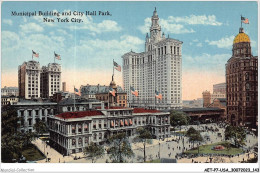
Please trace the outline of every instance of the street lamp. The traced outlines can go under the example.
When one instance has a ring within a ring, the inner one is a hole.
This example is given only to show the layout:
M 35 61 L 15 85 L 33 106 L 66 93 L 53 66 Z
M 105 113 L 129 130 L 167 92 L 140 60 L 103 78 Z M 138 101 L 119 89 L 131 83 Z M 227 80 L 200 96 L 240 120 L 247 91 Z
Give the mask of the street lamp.
M 159 160 L 160 158 L 160 139 L 162 138 L 159 138 Z

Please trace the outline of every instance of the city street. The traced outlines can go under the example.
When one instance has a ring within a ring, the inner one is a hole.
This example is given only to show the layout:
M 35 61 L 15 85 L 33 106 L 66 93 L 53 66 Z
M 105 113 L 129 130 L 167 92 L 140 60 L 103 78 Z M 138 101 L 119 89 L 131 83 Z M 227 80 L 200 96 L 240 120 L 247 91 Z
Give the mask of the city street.
M 192 148 L 192 143 L 190 143 L 187 137 L 172 136 L 171 138 L 166 138 L 165 141 L 152 139 L 152 144 L 146 144 L 146 151 L 147 161 L 151 160 L 155 160 L 161 158 L 168 158 L 175 159 L 176 155 Z M 78 153 L 63 157 L 62 155 L 49 146 L 46 147 L 46 143 L 39 139 L 38 139 L 33 142 L 46 156 L 48 151 L 48 158 L 51 158 L 50 163 L 65 163 L 69 162 L 74 163 L 90 163 L 91 161 L 90 159 L 86 160 L 84 157 L 83 153 Z M 198 126 L 196 125 L 190 125 L 186 127 L 183 126 L 181 129 L 183 131 L 187 131 L 191 126 L 198 130 L 203 130 L 206 126 L 209 128 L 211 127 L 215 129 L 216 127 L 220 130 L 217 132 L 201 132 L 202 137 L 209 136 L 211 140 L 205 140 L 199 145 L 209 144 L 224 141 L 224 128 L 220 128 L 215 124 L 203 124 Z M 132 143 L 132 148 L 135 154 L 134 158 L 128 160 L 128 162 L 135 163 L 143 161 L 143 147 L 141 143 Z M 248 156 L 247 154 L 242 154 L 239 156 L 235 156 L 230 158 L 228 157 L 223 157 L 214 160 L 217 162 L 239 162 L 243 160 L 247 160 L 248 158 L 252 158 L 254 157 L 253 153 Z M 246 145 L 243 149 L 248 149 L 256 144 L 257 144 L 257 137 L 251 134 L 247 134 L 246 139 Z M 198 157 L 199 158 L 193 158 L 193 162 L 194 161 L 199 162 L 209 162 L 209 157 Z M 97 160 L 98 163 L 105 163 L 106 161 L 111 162 L 108 155 L 106 154 L 102 158 Z M 192 159 L 182 158 L 177 160 L 178 163 L 191 163 Z M 46 159 L 42 160 L 36 162 L 40 163 L 45 163 Z M 74 156 L 81 159 L 74 160 Z M 216 134 L 221 133 L 222 138 Z M 197 143 L 195 143 L 194 148 L 199 144 Z

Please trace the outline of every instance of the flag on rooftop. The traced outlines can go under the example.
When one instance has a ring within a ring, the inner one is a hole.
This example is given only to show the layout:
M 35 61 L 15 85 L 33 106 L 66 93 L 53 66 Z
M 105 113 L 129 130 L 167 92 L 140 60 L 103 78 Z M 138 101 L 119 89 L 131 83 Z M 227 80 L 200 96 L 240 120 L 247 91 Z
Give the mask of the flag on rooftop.
M 115 90 L 111 87 L 109 87 L 109 93 L 111 93 L 115 98 Z
M 246 24 L 249 24 L 249 19 L 241 16 L 241 21 Z
M 243 23 L 248 24 L 249 24 L 249 21 L 247 17 L 246 19 L 242 21 Z
M 130 89 L 132 94 L 136 96 L 137 98 L 138 94 L 138 91 L 136 90 L 131 86 Z
M 113 60 L 114 67 L 117 71 L 121 72 L 121 66 L 119 65 L 114 61 Z
M 61 60 L 61 59 L 60 55 L 59 55 L 54 52 L 54 55 L 56 59 Z
M 160 94 L 156 89 L 155 92 L 155 97 L 161 100 L 162 100 L 162 94 Z
M 80 90 L 78 90 L 78 89 L 74 87 L 74 92 L 76 95 L 81 96 Z
M 37 57 L 38 58 L 39 57 L 39 53 L 37 53 L 32 50 L 32 53 L 33 57 Z

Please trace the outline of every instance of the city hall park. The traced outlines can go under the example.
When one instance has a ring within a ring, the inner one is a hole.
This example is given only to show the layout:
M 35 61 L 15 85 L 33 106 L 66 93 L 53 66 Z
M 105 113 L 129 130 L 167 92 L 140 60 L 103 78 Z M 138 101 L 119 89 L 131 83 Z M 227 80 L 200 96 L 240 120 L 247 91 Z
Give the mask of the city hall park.
M 199 146 L 199 154 L 220 154 L 231 155 L 235 155 L 243 153 L 243 150 L 240 148 L 235 147 L 231 144 L 229 150 L 226 146 L 231 143 L 225 141 L 226 142 L 221 142 L 205 145 Z M 196 148 L 198 147 L 194 148 L 190 150 L 184 152 L 184 154 L 198 154 L 198 148 Z M 221 145 L 225 147 L 225 149 L 221 150 L 213 150 L 212 148 L 217 145 Z
M 27 161 L 35 161 L 44 159 L 45 157 L 37 148 L 35 145 L 31 144 L 27 145 L 29 146 L 24 147 L 22 151 L 22 155 L 25 157 Z

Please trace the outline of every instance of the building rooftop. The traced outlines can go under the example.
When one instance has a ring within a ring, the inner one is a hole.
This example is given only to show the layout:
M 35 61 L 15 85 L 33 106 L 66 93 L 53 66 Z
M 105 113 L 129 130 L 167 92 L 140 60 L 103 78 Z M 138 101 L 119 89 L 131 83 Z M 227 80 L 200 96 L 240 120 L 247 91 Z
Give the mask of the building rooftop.
M 204 111 L 218 111 L 223 109 L 217 108 L 213 107 L 215 108 L 206 108 L 202 107 L 204 108 L 191 108 L 177 109 L 177 111 L 188 112 Z
M 79 99 L 75 99 L 75 100 L 72 98 L 66 98 L 62 100 L 57 104 L 62 105 L 77 104 L 81 104 L 93 102 L 101 102 L 98 100 L 93 100 Z
M 96 94 L 103 93 L 101 94 L 105 93 L 109 93 L 109 86 L 101 85 L 87 85 L 85 86 L 81 86 L 81 94 L 83 95 Z M 126 93 L 122 88 L 121 86 L 117 85 L 117 93 Z
M 161 111 L 153 109 L 137 108 L 134 108 L 133 113 L 157 113 L 161 112 Z
M 95 116 L 104 115 L 101 111 L 95 110 L 87 110 L 89 111 L 73 112 L 65 112 L 54 116 L 65 119 L 77 118 L 80 118 L 90 116 Z

